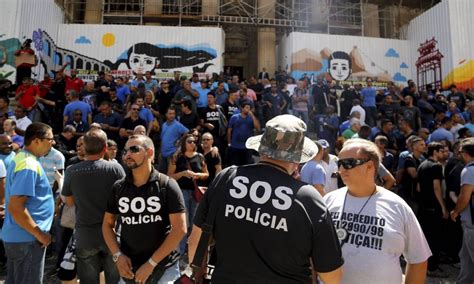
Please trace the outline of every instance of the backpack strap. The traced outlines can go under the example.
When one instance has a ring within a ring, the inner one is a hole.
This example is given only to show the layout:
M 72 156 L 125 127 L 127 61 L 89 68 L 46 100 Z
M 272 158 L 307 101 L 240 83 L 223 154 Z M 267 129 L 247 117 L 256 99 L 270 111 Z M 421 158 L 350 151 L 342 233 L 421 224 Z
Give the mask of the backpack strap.
M 167 188 L 169 184 L 169 176 L 165 175 L 166 174 L 159 173 L 159 184 L 160 188 Z

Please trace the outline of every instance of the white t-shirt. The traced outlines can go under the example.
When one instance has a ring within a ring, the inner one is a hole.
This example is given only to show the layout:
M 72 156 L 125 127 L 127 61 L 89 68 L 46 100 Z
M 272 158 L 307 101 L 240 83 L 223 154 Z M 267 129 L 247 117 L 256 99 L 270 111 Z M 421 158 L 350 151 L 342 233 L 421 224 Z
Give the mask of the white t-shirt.
M 326 161 L 321 161 L 321 165 L 322 165 L 326 173 L 326 183 L 324 189 L 326 193 L 330 192 L 334 190 L 338 189 L 338 182 L 337 177 L 333 177 L 333 174 L 337 172 L 338 168 L 337 163 L 338 159 L 335 155 L 329 154 L 329 163 L 324 162 Z
M 346 229 L 348 235 L 342 247 L 342 252 L 345 262 L 343 267 L 344 275 L 341 283 L 362 284 L 378 283 L 391 284 L 402 284 L 402 273 L 398 257 L 403 254 L 408 263 L 414 264 L 424 262 L 431 256 L 431 252 L 420 226 L 413 212 L 406 202 L 397 195 L 381 187 L 377 187 L 377 191 L 368 202 L 359 215 L 357 215 L 369 197 L 357 198 L 348 194 L 343 215 L 342 208 L 347 190 L 347 186 L 329 193 L 323 198 L 331 214 L 336 229 L 342 227 Z
M 6 168 L 4 163 L 3 160 L 0 160 L 0 178 L 5 178 L 6 176 Z
M 14 121 L 16 122 L 16 126 L 20 129 L 24 131 L 25 131 L 27 127 L 31 124 L 32 124 L 32 122 L 26 115 L 25 117 L 18 119 L 15 116 Z
M 359 112 L 360 114 L 360 121 L 361 125 L 365 125 L 365 121 L 366 113 L 364 109 L 359 105 L 355 106 L 354 105 L 351 109 L 350 114 L 351 114 L 355 111 Z

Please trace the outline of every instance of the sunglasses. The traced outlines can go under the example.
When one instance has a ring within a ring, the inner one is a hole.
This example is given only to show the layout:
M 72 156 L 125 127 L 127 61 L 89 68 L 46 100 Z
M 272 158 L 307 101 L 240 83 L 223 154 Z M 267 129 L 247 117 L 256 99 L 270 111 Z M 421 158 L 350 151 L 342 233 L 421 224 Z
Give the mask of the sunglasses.
M 134 154 L 135 153 L 141 152 L 140 151 L 141 147 L 137 145 L 136 146 L 132 146 L 128 148 L 124 148 L 123 151 L 124 151 L 123 154 L 125 155 L 129 152 Z
M 190 144 L 194 144 L 197 142 L 194 140 L 186 140 L 186 143 Z
M 369 159 L 360 159 L 348 158 L 346 159 L 342 159 L 337 161 L 338 168 L 342 166 L 343 168 L 347 170 L 352 169 L 365 163 L 371 160 Z

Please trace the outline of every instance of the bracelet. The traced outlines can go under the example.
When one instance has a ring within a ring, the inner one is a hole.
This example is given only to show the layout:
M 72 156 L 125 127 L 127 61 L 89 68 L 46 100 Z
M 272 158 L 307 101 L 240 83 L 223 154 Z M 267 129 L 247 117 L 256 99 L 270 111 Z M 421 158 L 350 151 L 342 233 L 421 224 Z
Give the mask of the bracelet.
M 148 263 L 153 267 L 155 267 L 159 264 L 156 262 L 151 258 L 151 257 L 148 259 Z

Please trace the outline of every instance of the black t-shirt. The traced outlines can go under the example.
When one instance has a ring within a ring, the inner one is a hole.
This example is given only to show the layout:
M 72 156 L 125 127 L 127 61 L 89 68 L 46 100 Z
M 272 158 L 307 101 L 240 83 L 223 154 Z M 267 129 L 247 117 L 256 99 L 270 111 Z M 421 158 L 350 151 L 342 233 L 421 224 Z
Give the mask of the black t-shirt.
M 431 159 L 427 159 L 421 163 L 417 171 L 417 176 L 420 187 L 419 200 L 421 209 L 434 209 L 441 210 L 437 201 L 434 191 L 433 180 L 438 179 L 440 182 L 440 186 L 443 179 L 443 173 L 441 165 L 435 161 Z
M 166 92 L 162 89 L 157 93 L 157 97 L 159 109 L 160 114 L 164 115 L 166 112 L 166 111 L 171 104 L 171 102 L 174 97 L 174 93 L 173 93 L 170 91 Z
M 256 94 L 258 102 L 259 101 L 262 99 L 262 95 L 264 91 L 264 87 L 263 84 L 259 83 L 255 83 L 257 84 L 250 84 L 249 83 L 248 88 L 253 90 Z
M 135 272 L 141 265 L 145 263 L 162 244 L 171 230 L 169 214 L 180 213 L 185 212 L 185 207 L 183 197 L 180 189 L 175 180 L 170 178 L 165 188 L 160 187 L 158 170 L 153 169 L 148 182 L 138 188 L 133 183 L 133 177 L 129 175 L 115 183 L 113 187 L 113 191 L 108 200 L 106 212 L 117 215 L 121 225 L 120 248 L 123 253 L 130 258 Z M 165 267 L 177 261 L 179 254 L 175 249 L 159 263 L 159 266 Z
M 401 197 L 405 199 L 407 201 L 413 201 L 415 200 L 416 184 L 416 179 L 413 179 L 408 172 L 408 168 L 413 168 L 418 169 L 419 164 L 420 166 L 420 161 L 415 157 L 411 154 L 406 158 L 404 166 L 404 172 L 402 178 L 401 185 L 401 189 L 399 193 Z
M 189 114 L 181 113 L 180 118 L 180 122 L 188 129 L 192 129 L 197 127 L 200 123 L 200 119 L 197 113 L 196 112 L 192 112 Z
M 382 116 L 382 118 L 387 119 L 389 119 L 392 123 L 396 123 L 397 114 L 399 110 L 399 109 L 398 105 L 394 104 L 382 104 L 379 108 L 379 110 Z
M 314 265 L 314 269 L 319 272 L 328 272 L 338 268 L 343 264 L 340 247 L 331 218 L 321 197 L 313 187 L 296 180 L 287 174 L 269 165 L 256 164 L 236 168 L 231 166 L 218 174 L 200 203 L 193 223 L 200 228 L 206 220 L 211 204 L 218 207 L 213 229 L 216 245 L 216 267 L 213 274 L 213 283 L 312 283 L 310 258 Z
M 128 117 L 123 120 L 120 126 L 120 128 L 124 128 L 126 130 L 134 130 L 135 127 L 139 125 L 141 125 L 145 127 L 146 128 L 148 127 L 146 122 L 143 119 L 139 118 L 133 121 L 131 118 L 132 117 Z
M 220 137 L 219 132 L 219 119 L 220 115 L 218 110 L 217 108 L 213 109 L 209 107 L 207 107 L 203 113 L 203 117 L 202 118 L 204 122 L 204 124 L 209 123 L 213 125 L 215 127 L 211 130 L 209 129 L 203 125 L 204 132 L 208 131 L 213 135 L 214 139 L 218 139 Z
M 176 166 L 175 173 L 182 172 L 182 171 L 191 170 L 196 173 L 202 173 L 202 169 L 205 164 L 205 159 L 203 155 L 198 153 L 190 158 L 182 154 L 178 156 L 174 162 Z M 191 178 L 185 177 L 184 176 L 177 180 L 179 185 L 182 190 L 194 190 L 194 184 Z
M 226 102 L 222 104 L 223 113 L 225 114 L 227 121 L 230 121 L 231 116 L 239 109 L 238 105 L 234 103 L 229 103 L 231 102 L 227 101 Z
M 208 153 L 204 155 L 207 167 L 209 173 L 209 177 L 203 183 L 204 186 L 209 186 L 215 177 L 216 173 L 216 166 L 220 164 L 221 164 L 221 158 L 219 154 L 215 157 L 212 156 L 212 152 L 208 152 Z
M 403 107 L 401 110 L 401 114 L 404 119 L 411 125 L 411 128 L 417 130 L 418 128 L 418 119 L 422 118 L 421 117 L 421 113 L 420 110 L 416 107 Z
M 456 206 L 449 196 L 449 192 L 454 192 L 459 197 L 461 186 L 461 173 L 464 167 L 464 163 L 460 160 L 453 158 L 449 158 L 444 169 L 444 173 L 446 184 L 446 186 L 448 193 L 446 197 L 446 205 L 448 210 L 452 210 Z

